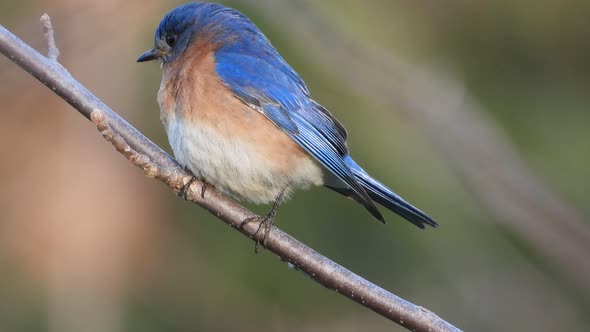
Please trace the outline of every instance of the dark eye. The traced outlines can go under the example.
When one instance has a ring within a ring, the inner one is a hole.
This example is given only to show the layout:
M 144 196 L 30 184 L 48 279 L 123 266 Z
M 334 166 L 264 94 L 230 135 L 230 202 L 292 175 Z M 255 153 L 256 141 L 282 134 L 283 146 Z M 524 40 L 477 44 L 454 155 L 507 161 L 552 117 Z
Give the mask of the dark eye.
M 171 47 L 173 47 L 176 41 L 176 36 L 172 35 L 167 35 L 165 39 L 167 45 Z

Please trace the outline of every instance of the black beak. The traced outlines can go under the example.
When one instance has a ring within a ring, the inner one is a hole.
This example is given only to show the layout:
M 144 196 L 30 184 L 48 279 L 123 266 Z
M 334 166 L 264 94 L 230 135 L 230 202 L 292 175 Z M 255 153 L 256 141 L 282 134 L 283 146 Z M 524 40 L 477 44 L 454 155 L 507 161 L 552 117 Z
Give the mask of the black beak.
M 139 62 L 143 62 L 150 61 L 158 59 L 159 55 L 157 51 L 153 49 L 150 50 L 145 52 L 141 55 L 139 57 L 136 61 Z

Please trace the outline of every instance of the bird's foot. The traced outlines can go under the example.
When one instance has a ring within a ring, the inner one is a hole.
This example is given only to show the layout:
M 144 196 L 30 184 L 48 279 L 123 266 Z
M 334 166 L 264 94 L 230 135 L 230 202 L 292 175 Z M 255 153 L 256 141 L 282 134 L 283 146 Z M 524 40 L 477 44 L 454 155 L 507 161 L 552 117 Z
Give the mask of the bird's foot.
M 261 244 L 265 249 L 267 246 L 267 241 L 274 223 L 276 215 L 276 211 L 271 211 L 269 214 L 261 216 L 256 216 L 250 217 L 242 221 L 239 228 L 243 228 L 247 224 L 253 222 L 259 222 L 259 226 L 253 236 L 253 238 L 255 241 L 255 245 L 254 250 L 256 254 L 259 253 L 259 249 Z M 260 234 L 264 231 L 263 235 Z
M 190 179 L 182 186 L 177 195 L 185 200 L 188 200 L 187 196 L 188 190 L 190 187 L 197 179 L 193 174 Z
M 265 249 L 267 246 L 267 241 L 273 226 L 277 212 L 279 206 L 282 201 L 285 192 L 287 188 L 284 188 L 280 193 L 275 200 L 273 205 L 270 211 L 267 215 L 261 216 L 256 216 L 247 218 L 241 222 L 239 227 L 242 228 L 247 224 L 251 222 L 259 222 L 258 228 L 254 234 L 253 237 L 255 241 L 255 253 L 259 253 L 259 248 L 261 244 Z M 260 238 L 260 233 L 264 230 L 264 234 L 262 238 Z
M 196 176 L 191 176 L 190 180 L 185 184 L 182 187 L 177 194 L 185 200 L 187 200 L 187 198 L 188 190 L 193 183 L 198 180 L 199 180 Z M 201 193 L 200 191 L 201 198 L 205 199 L 205 193 L 207 189 L 208 189 L 210 185 L 208 183 L 201 179 L 202 184 Z
M 185 166 L 184 169 L 187 173 L 191 174 L 191 177 L 189 181 L 185 184 L 182 187 L 177 194 L 185 200 L 187 200 L 187 194 L 188 190 L 193 183 L 198 180 L 202 181 L 202 185 L 200 194 L 202 199 L 204 199 L 206 190 L 211 186 L 210 184 L 206 182 L 203 178 L 199 178 L 193 175 L 192 171 Z

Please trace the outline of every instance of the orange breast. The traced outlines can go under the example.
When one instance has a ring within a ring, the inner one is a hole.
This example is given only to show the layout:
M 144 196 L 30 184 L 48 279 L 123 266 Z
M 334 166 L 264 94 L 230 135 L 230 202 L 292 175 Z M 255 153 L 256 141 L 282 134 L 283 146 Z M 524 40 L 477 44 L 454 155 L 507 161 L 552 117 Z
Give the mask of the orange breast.
M 162 109 L 168 112 L 175 110 L 177 116 L 184 121 L 207 127 L 227 138 L 241 141 L 245 144 L 251 145 L 261 158 L 273 164 L 273 168 L 280 172 L 287 172 L 301 158 L 309 158 L 308 154 L 296 143 L 261 113 L 245 104 L 235 96 L 231 91 L 221 80 L 215 71 L 215 62 L 213 49 L 197 41 L 192 48 L 186 50 L 184 56 L 169 66 L 165 65 L 163 82 L 165 91 L 170 91 L 165 96 L 161 96 Z M 165 123 L 171 114 L 162 114 Z

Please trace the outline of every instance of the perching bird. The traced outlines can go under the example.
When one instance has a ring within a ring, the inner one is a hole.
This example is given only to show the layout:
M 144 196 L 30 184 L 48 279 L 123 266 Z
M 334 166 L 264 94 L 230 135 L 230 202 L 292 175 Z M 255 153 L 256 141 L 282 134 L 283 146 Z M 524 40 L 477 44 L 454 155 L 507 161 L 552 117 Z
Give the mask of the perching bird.
M 238 11 L 214 3 L 192 2 L 172 10 L 161 21 L 155 34 L 155 47 L 138 57 L 137 62 L 160 60 L 163 76 L 158 96 L 161 118 L 174 154 L 178 161 L 198 178 L 235 198 L 259 204 L 275 202 L 270 214 L 271 224 L 278 204 L 294 190 L 323 185 L 360 203 L 379 221 L 385 221 L 373 202 L 377 202 L 421 228 L 438 225 L 433 219 L 410 204 L 366 173 L 349 155 L 346 130 L 331 113 L 312 98 L 303 80 L 284 60 L 254 23 Z

